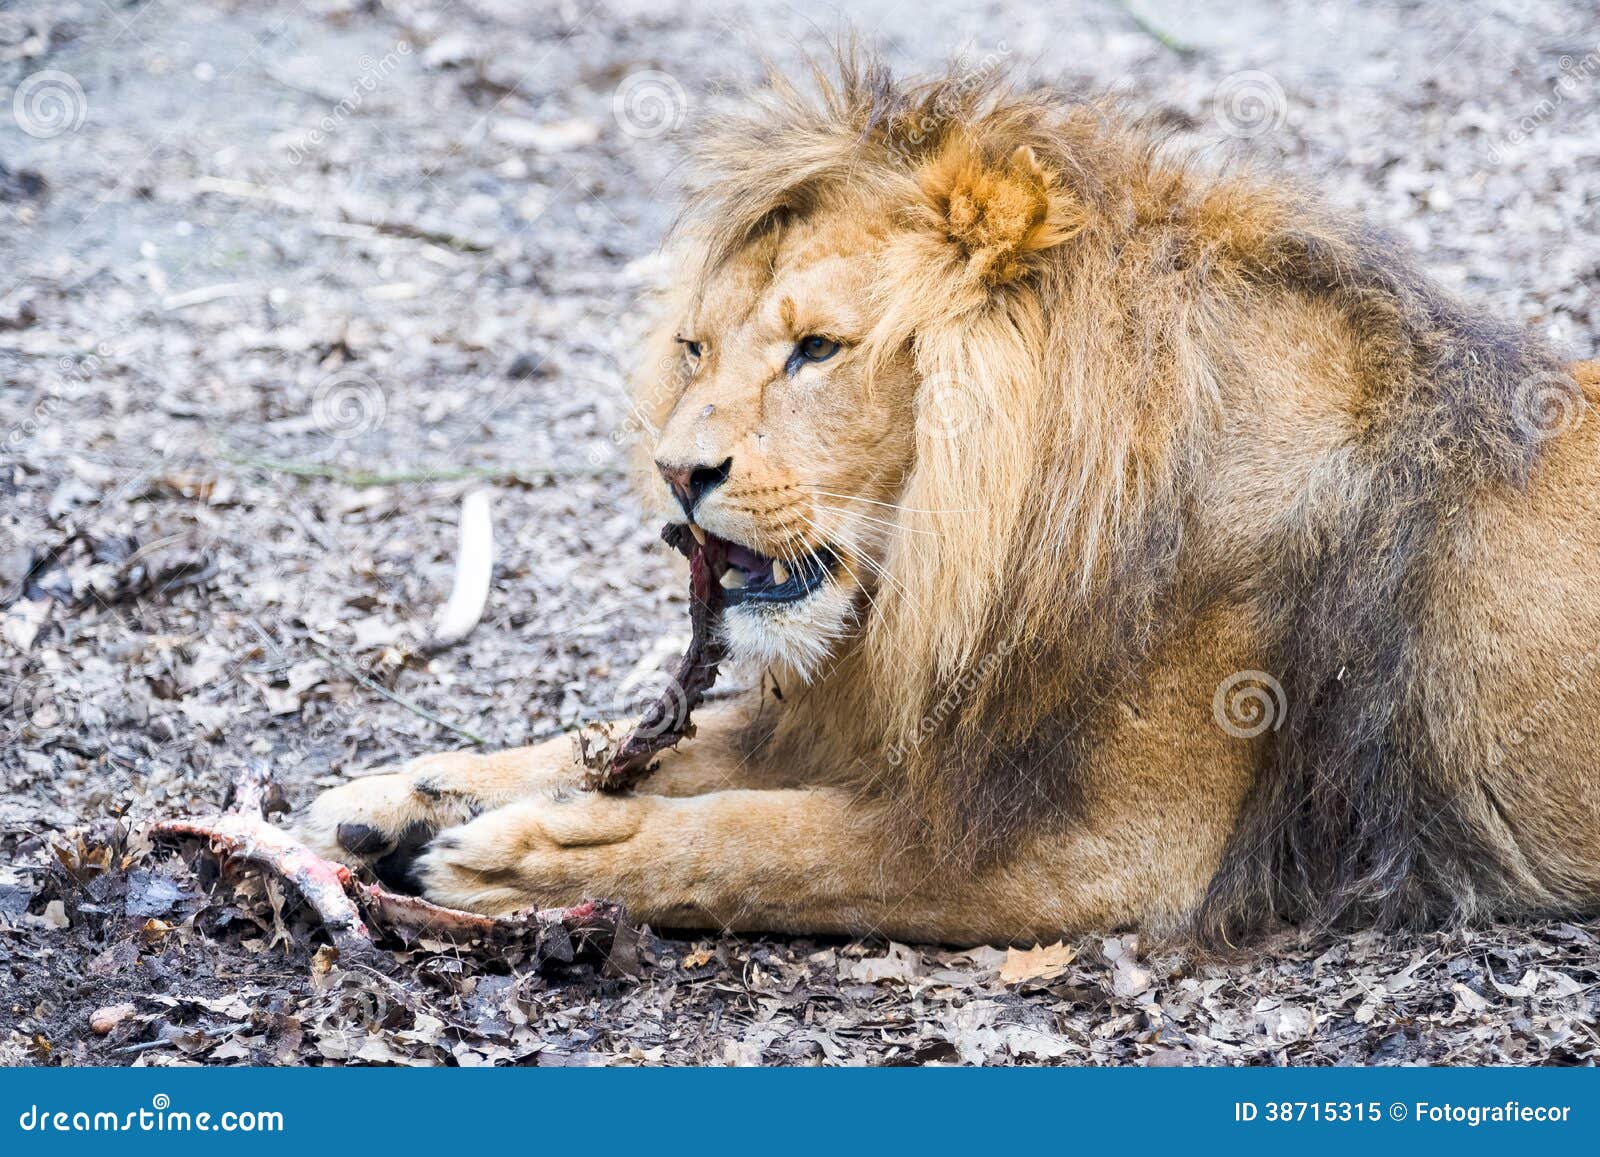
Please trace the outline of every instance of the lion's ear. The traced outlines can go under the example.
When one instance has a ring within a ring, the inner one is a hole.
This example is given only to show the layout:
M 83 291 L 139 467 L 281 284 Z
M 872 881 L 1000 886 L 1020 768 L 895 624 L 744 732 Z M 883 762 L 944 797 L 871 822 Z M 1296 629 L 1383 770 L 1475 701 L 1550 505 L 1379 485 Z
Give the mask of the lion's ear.
M 1085 224 L 1082 208 L 1062 186 L 1057 175 L 1037 159 L 1032 149 L 1022 145 L 1003 158 L 988 157 L 974 142 L 959 138 L 944 149 L 921 173 L 921 187 L 931 213 L 931 223 L 954 246 L 968 273 L 988 286 L 1000 286 L 1026 275 L 1038 256 L 1071 238 Z

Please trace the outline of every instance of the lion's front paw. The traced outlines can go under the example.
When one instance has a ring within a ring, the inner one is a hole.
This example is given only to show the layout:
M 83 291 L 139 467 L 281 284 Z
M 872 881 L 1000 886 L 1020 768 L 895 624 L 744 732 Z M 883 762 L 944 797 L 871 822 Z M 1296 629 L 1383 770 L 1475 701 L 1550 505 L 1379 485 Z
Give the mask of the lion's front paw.
M 614 797 L 584 792 L 566 791 L 501 807 L 439 834 L 417 860 L 415 872 L 426 898 L 442 905 L 498 915 L 520 909 L 569 905 L 587 898 L 627 899 L 638 865 L 638 849 L 631 845 L 657 802 L 650 797 Z
M 395 773 L 369 775 L 325 791 L 313 801 L 300 820 L 296 830 L 307 845 L 325 857 L 352 865 L 368 864 L 387 886 L 397 891 L 418 892 L 421 886 L 412 873 L 416 858 L 438 830 L 465 822 L 485 806 L 469 791 L 457 790 L 464 768 L 462 762 L 476 757 L 449 754 L 419 758 Z
M 572 740 L 563 736 L 533 746 L 487 754 L 448 752 L 419 757 L 392 773 L 367 776 L 326 791 L 311 804 L 298 825 L 302 839 L 319 853 L 347 864 L 369 864 L 387 885 L 401 890 L 418 891 L 413 863 L 437 831 L 464 823 L 480 813 L 530 794 L 550 791 L 577 779 L 583 768 L 574 760 Z

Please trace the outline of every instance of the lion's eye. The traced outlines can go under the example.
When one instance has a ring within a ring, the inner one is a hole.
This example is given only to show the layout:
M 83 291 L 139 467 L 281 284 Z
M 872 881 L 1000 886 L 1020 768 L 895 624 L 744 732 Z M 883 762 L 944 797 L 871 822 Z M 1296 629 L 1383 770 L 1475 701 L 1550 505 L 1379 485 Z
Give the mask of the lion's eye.
M 834 356 L 841 348 L 840 343 L 820 336 L 812 335 L 801 339 L 797 346 L 797 353 L 806 361 L 816 363 L 824 362 Z
M 691 358 L 698 359 L 702 356 L 703 348 L 702 343 L 697 341 L 679 337 L 677 340 L 686 350 Z

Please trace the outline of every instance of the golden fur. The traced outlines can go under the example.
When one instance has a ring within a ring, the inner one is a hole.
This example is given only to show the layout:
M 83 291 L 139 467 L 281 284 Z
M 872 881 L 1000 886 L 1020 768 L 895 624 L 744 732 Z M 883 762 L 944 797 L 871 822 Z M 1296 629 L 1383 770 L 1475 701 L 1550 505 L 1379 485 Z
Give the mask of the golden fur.
M 381 846 L 389 872 L 446 901 L 490 910 L 616 894 L 652 921 L 794 931 L 880 931 L 922 939 L 1015 941 L 1119 924 L 1233 937 L 1283 917 L 1313 928 L 1354 921 L 1414 922 L 1592 909 L 1600 892 L 1600 437 L 1589 407 L 1600 382 L 1592 366 L 1572 372 L 1530 335 L 1472 312 L 1416 272 L 1396 246 L 1276 182 L 1204 169 L 1120 109 L 950 77 L 899 85 L 870 60 L 850 52 L 806 94 L 778 79 L 748 113 L 707 128 L 661 324 L 645 348 L 638 403 L 653 425 L 647 492 L 680 521 L 682 497 L 659 479 L 718 473 L 692 518 L 709 532 L 797 568 L 822 547 L 837 560 L 828 583 L 795 604 L 734 607 L 727 624 L 734 656 L 771 671 L 782 694 L 711 717 L 636 798 L 578 795 L 564 744 L 487 757 L 447 756 L 329 792 L 312 809 L 307 832 L 333 854 Z M 815 363 L 798 353 L 809 337 L 839 351 Z

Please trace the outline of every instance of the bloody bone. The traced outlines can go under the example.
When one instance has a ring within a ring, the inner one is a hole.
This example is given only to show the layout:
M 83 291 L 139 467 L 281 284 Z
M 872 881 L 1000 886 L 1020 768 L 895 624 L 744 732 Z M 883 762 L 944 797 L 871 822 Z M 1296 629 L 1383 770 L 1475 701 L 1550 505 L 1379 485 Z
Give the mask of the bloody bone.
M 286 830 L 266 821 L 262 811 L 272 803 L 272 787 L 268 773 L 257 766 L 235 780 L 229 808 L 215 817 L 158 821 L 149 828 L 152 839 L 206 839 L 213 854 L 254 864 L 291 883 L 316 914 L 337 948 L 358 957 L 373 950 L 371 927 L 465 940 L 500 942 L 532 939 L 557 941 L 557 954 L 572 958 L 568 948 L 590 946 L 611 953 L 628 937 L 621 907 L 615 903 L 590 901 L 575 906 L 493 917 L 443 907 L 417 897 L 395 894 L 357 880 L 346 866 L 322 858 Z
M 726 596 L 719 580 L 727 567 L 727 543 L 711 536 L 700 542 L 686 524 L 670 524 L 662 530 L 662 539 L 689 559 L 692 639 L 676 670 L 673 681 L 644 712 L 638 724 L 601 769 L 585 778 L 585 787 L 613 794 L 629 791 L 655 770 L 654 755 L 692 735 L 691 714 L 717 679 L 719 665 L 725 654 L 720 628 Z
M 261 866 L 293 884 L 319 918 L 335 945 L 345 950 L 370 944 L 371 936 L 350 893 L 354 883 L 348 867 L 323 859 L 285 830 L 266 821 L 263 812 L 269 800 L 270 776 L 259 766 L 242 773 L 232 786 L 230 806 L 222 814 L 210 818 L 157 821 L 150 829 L 151 838 L 200 837 L 208 840 L 212 852 Z

